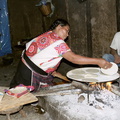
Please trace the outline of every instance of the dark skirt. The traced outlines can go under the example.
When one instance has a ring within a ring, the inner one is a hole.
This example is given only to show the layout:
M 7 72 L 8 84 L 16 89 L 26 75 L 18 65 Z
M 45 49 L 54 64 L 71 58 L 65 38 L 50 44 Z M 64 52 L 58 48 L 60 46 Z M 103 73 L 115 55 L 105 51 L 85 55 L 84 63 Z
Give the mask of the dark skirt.
M 10 88 L 12 88 L 20 84 L 23 84 L 27 86 L 27 85 L 31 85 L 31 77 L 32 71 L 20 60 L 19 64 L 18 65 L 17 70 L 10 84 Z
M 40 73 L 38 73 L 29 69 L 20 59 L 20 62 L 19 62 L 17 70 L 14 77 L 13 78 L 10 84 L 10 88 L 16 87 L 17 85 L 22 84 L 27 86 L 31 85 L 34 86 L 35 90 L 34 88 L 34 91 L 38 91 L 41 87 L 46 87 L 51 86 L 53 85 L 52 80 L 53 80 L 53 76 L 48 74 L 49 75 L 43 75 Z M 47 85 L 45 84 L 43 83 L 47 83 Z

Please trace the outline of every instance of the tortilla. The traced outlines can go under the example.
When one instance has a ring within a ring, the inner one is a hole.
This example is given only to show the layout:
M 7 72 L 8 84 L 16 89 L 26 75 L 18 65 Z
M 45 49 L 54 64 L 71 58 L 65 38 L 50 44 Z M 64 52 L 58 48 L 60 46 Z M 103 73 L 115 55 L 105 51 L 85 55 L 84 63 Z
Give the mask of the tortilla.
M 77 69 L 78 70 L 73 70 L 72 73 L 75 74 L 84 74 L 85 72 L 85 71 Z
M 95 78 L 99 76 L 96 74 L 89 74 L 87 73 L 83 75 L 85 76 L 83 77 L 88 78 Z
M 97 73 L 101 70 L 97 69 L 94 69 L 90 68 L 92 69 L 87 69 L 86 72 L 93 73 Z
M 93 78 L 84 78 L 86 79 L 82 79 L 84 83 L 85 82 L 98 82 L 98 80 Z
M 107 69 L 101 68 L 101 72 L 106 75 L 113 75 L 117 73 L 118 71 L 118 65 L 112 62 L 111 61 L 112 67 Z
M 83 79 L 85 77 L 81 75 L 69 75 L 70 78 L 75 79 Z
M 10 89 L 11 92 L 14 93 L 21 93 L 27 90 L 27 88 L 25 87 L 18 87 Z

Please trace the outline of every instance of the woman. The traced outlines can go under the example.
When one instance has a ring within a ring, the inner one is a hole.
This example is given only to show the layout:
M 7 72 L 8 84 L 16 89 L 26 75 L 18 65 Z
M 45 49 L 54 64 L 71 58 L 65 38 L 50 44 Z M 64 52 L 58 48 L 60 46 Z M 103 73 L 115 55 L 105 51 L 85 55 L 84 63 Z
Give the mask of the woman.
M 101 58 L 91 58 L 78 55 L 72 52 L 71 50 L 65 42 L 64 40 L 68 37 L 70 26 L 68 22 L 62 19 L 57 19 L 52 25 L 49 31 L 33 39 L 29 42 L 26 45 L 26 47 L 24 51 L 23 50 L 22 58 L 18 66 L 17 72 L 16 73 L 12 81 L 11 82 L 10 87 L 14 87 L 20 84 L 29 85 L 35 86 L 34 87 L 36 92 L 37 91 L 38 91 L 40 87 L 45 87 L 51 85 L 52 85 L 53 76 L 56 76 L 56 74 L 60 74 L 55 71 L 59 65 L 62 58 L 64 58 L 69 61 L 75 64 L 95 64 L 102 68 L 104 68 L 106 69 L 111 67 L 112 65 L 108 62 L 105 60 Z

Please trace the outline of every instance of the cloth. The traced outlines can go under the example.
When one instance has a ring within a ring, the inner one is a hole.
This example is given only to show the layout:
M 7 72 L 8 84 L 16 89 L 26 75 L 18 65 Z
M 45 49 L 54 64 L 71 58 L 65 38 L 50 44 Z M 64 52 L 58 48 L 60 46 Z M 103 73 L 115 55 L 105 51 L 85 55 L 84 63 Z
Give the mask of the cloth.
M 120 55 L 120 32 L 117 32 L 115 35 L 111 44 L 110 47 L 116 50 L 117 50 L 118 55 Z
M 41 75 L 41 74 L 34 71 L 27 65 L 24 65 L 26 64 L 21 61 L 23 60 L 20 60 L 17 70 L 13 79 L 12 80 L 10 84 L 10 88 L 13 88 L 19 85 L 20 84 L 22 84 L 28 86 L 30 85 L 34 87 L 34 92 L 38 91 L 39 90 L 41 89 L 39 88 L 46 87 L 53 85 L 52 82 L 53 78 L 52 75 Z
M 26 54 L 34 64 L 35 64 L 40 68 L 48 73 L 50 73 L 56 70 L 59 65 L 62 58 L 63 58 L 62 55 L 68 51 L 70 51 L 70 49 L 64 41 L 53 32 L 52 31 L 48 31 L 50 32 L 47 32 L 35 38 L 26 44 Z
M 22 84 L 19 85 L 14 88 L 11 88 L 14 90 L 18 88 L 23 88 L 21 87 L 27 88 L 25 90 L 20 92 L 21 93 L 17 93 L 10 90 L 12 89 L 7 89 L 3 90 L 6 91 L 4 92 L 11 96 L 16 97 L 18 98 L 27 93 L 29 93 L 29 91 L 33 91 L 34 89 L 34 87 L 32 86 L 26 86 Z
M 25 52 L 22 58 L 23 61 L 26 66 L 30 69 L 32 73 L 31 78 L 31 86 L 35 87 L 34 88 L 34 92 L 41 90 L 40 89 L 40 88 L 45 87 L 52 86 L 53 85 L 52 80 L 53 80 L 53 76 L 44 72 L 43 70 L 39 68 L 33 63 L 31 61 L 25 54 Z
M 32 72 L 32 77 L 31 81 L 32 79 L 31 84 L 34 88 L 34 92 L 41 90 L 40 89 L 40 88 L 52 86 L 53 85 L 52 80 L 53 80 L 53 76 L 49 74 L 50 75 L 44 76 L 46 75 L 41 75 L 35 72 Z
M 37 66 L 29 59 L 25 53 L 25 51 L 22 56 L 22 58 L 23 62 L 27 65 L 25 66 L 29 66 L 27 67 L 33 70 L 32 71 L 34 70 L 35 71 L 42 74 L 43 75 L 47 75 L 49 73 L 47 73 L 43 70 L 41 69 Z
M 24 63 L 24 64 L 30 69 L 32 73 L 31 78 L 31 86 L 35 87 L 34 88 L 34 92 L 38 91 L 41 89 L 39 88 L 46 87 L 53 85 L 52 80 L 53 80 L 53 76 L 49 74 L 45 75 L 43 75 L 43 71 L 41 71 L 39 69 L 39 73 L 37 73 L 37 72 L 32 69 L 30 65 L 29 67 L 29 65 L 23 57 Z M 40 71 L 42 73 L 41 75 L 40 73 Z
M 37 73 L 33 71 L 26 65 L 22 62 L 22 60 L 19 61 L 21 62 L 19 62 L 17 70 L 14 77 L 13 78 L 10 84 L 10 88 L 13 88 L 19 85 L 20 84 L 22 84 L 28 86 L 30 85 L 34 87 L 34 92 L 38 91 L 38 89 L 39 91 L 41 87 L 47 87 L 53 85 L 52 81 L 53 79 L 54 78 L 50 75 L 42 75 L 39 73 Z
M 17 85 L 22 84 L 27 85 L 25 86 L 31 85 L 31 76 L 32 72 L 31 71 L 22 61 L 23 60 L 20 60 L 15 74 L 10 84 L 10 88 L 16 87 Z

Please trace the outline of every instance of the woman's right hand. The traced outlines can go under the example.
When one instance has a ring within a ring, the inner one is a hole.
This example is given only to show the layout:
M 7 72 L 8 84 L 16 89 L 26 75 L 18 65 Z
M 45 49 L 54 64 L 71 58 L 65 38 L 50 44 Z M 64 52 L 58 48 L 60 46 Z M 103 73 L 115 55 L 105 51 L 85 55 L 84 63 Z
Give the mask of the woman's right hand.
M 112 64 L 104 59 L 103 58 L 99 58 L 98 61 L 99 68 L 100 67 L 106 69 L 113 67 L 112 66 Z

